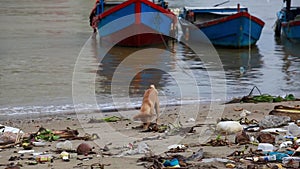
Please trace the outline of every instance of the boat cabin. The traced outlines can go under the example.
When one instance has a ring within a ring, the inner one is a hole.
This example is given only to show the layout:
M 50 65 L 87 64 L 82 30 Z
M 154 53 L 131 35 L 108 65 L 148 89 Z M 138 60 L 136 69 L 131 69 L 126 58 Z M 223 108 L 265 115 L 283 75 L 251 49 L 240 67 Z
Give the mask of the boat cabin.
M 286 21 L 287 22 L 293 20 L 300 20 L 300 7 L 289 7 L 291 8 L 284 7 L 280 12 L 279 16 L 282 21 Z

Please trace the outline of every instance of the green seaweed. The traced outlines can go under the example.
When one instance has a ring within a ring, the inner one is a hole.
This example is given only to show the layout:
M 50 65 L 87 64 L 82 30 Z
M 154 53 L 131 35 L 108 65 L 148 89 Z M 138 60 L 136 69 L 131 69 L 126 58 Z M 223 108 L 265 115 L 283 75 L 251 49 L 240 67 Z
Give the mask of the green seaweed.
M 53 134 L 52 130 L 48 129 L 41 128 L 37 134 L 36 133 L 35 140 L 39 140 L 52 141 L 57 141 L 60 137 L 57 135 Z

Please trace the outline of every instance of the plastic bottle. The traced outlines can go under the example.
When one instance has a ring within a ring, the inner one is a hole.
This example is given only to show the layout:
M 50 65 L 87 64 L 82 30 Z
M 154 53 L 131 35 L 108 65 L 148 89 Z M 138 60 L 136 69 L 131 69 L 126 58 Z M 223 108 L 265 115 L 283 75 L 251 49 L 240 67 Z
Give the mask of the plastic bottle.
M 268 156 L 264 156 L 260 157 L 262 160 L 267 161 L 276 161 L 276 155 L 270 155 Z
M 72 150 L 72 143 L 69 141 L 67 140 L 63 142 L 59 142 L 56 144 L 56 148 L 58 149 L 67 150 Z
M 300 129 L 296 124 L 292 123 L 291 122 L 288 126 L 288 131 L 290 135 L 291 133 L 291 135 L 296 137 L 300 135 Z
M 270 156 L 275 155 L 276 157 L 276 161 L 282 161 L 282 158 L 287 157 L 289 157 L 289 155 L 285 153 L 277 152 L 270 152 L 269 154 Z
M 266 152 L 274 151 L 274 146 L 272 144 L 268 143 L 259 143 L 258 146 L 259 147 L 256 149 L 261 150 L 263 151 Z

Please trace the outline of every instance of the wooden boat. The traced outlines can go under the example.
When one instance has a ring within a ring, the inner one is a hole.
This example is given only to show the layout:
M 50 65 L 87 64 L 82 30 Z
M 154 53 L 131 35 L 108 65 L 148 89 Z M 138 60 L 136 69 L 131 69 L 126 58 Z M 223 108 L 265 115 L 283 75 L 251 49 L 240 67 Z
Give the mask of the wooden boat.
M 283 8 L 278 12 L 277 13 L 277 18 L 275 30 L 275 34 L 276 36 L 280 36 L 282 35 L 293 42 L 300 42 L 300 7 L 291 7 L 291 0 L 283 0 L 286 2 L 286 6 Z
M 174 13 L 171 12 L 168 8 L 168 4 L 163 0 L 159 0 L 158 4 L 147 0 L 129 0 L 124 2 L 116 3 L 116 2 L 100 0 L 100 2 L 97 6 L 97 14 L 96 14 L 99 36 L 100 34 L 101 41 L 105 41 L 111 43 L 123 46 L 128 46 L 137 47 L 156 44 L 164 43 L 171 35 L 171 30 L 176 18 Z
M 264 22 L 258 18 L 249 14 L 247 8 L 238 6 L 232 7 L 184 7 L 180 16 L 179 21 L 181 25 L 184 35 L 188 34 L 187 39 L 193 39 L 195 31 L 199 31 L 195 27 L 201 30 L 207 37 L 213 45 L 238 48 L 244 47 L 255 44 L 260 37 L 264 24 Z

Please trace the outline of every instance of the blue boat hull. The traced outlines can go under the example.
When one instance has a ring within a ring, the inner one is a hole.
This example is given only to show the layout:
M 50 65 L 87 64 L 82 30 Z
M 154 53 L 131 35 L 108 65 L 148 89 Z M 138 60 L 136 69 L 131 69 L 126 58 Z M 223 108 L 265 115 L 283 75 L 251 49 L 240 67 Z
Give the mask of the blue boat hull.
M 288 22 L 282 23 L 282 31 L 285 37 L 293 42 L 299 43 L 300 41 L 300 21 L 292 21 Z
M 110 42 L 111 43 L 116 43 L 123 46 L 142 46 L 156 44 L 164 42 L 168 36 L 171 36 L 171 31 L 175 16 L 173 13 L 147 0 L 129 0 L 110 9 L 104 12 L 98 16 L 99 20 L 98 25 L 99 34 L 101 38 Z
M 215 20 L 204 23 L 194 25 L 198 28 L 206 35 L 213 45 L 238 48 L 246 47 L 250 45 L 254 45 L 259 39 L 264 25 L 264 22 L 246 12 L 240 12 L 235 14 Z M 189 32 L 190 38 L 187 39 L 195 40 L 193 34 L 196 34 L 195 29 L 190 29 Z M 186 27 L 187 26 L 183 26 L 183 31 Z
M 282 35 L 292 42 L 300 42 L 300 7 L 296 7 L 296 6 L 291 7 L 291 0 L 286 0 L 286 6 L 283 8 L 278 12 L 277 13 L 277 20 L 275 24 L 275 36 L 281 37 L 280 36 Z

